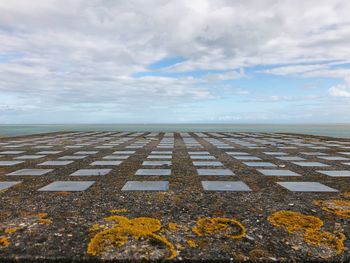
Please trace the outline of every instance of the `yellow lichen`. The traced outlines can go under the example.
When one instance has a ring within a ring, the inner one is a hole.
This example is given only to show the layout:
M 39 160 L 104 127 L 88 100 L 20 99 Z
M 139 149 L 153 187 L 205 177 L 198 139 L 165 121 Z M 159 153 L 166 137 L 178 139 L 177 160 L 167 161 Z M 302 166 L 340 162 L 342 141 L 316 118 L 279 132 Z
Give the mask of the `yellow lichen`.
M 128 212 L 128 209 L 111 209 L 110 212 L 113 213 L 123 213 Z
M 10 243 L 9 242 L 7 237 L 5 236 L 0 236 L 0 247 L 8 247 Z
M 314 203 L 322 208 L 322 210 L 332 213 L 338 216 L 346 218 L 350 218 L 350 201 L 340 200 L 315 200 Z
M 197 246 L 196 242 L 193 240 L 191 239 L 186 241 L 188 245 L 192 248 L 196 248 Z
M 295 233 L 301 235 L 304 241 L 309 244 L 317 246 L 327 247 L 334 250 L 339 254 L 343 251 L 344 247 L 343 242 L 344 244 L 345 236 L 342 234 L 334 234 L 325 231 L 321 231 L 321 229 L 324 224 L 322 220 L 316 217 L 312 216 L 305 215 L 298 212 L 290 211 L 286 210 L 282 210 L 274 213 L 268 217 L 268 221 L 272 223 L 274 226 L 279 227 L 286 229 L 290 233 Z
M 17 230 L 17 228 L 9 228 L 5 229 L 5 231 L 6 234 L 11 234 L 16 232 Z
M 223 232 L 225 237 L 236 239 L 244 237 L 246 234 L 246 230 L 244 226 L 238 221 L 234 219 L 226 218 L 202 218 L 197 220 L 197 224 L 196 226 L 192 228 L 192 231 L 199 236 L 206 236 L 214 234 L 221 232 Z M 233 228 L 237 228 L 240 230 L 232 232 Z
M 169 223 L 168 226 L 169 229 L 172 230 L 177 230 L 178 226 L 176 223 Z
M 38 213 L 38 218 L 39 216 L 38 222 L 42 224 L 52 224 L 52 220 L 50 218 L 46 218 L 48 217 L 48 214 L 46 213 Z
M 144 238 L 149 238 L 160 242 L 167 246 L 170 251 L 169 259 L 176 257 L 176 251 L 174 246 L 164 237 L 155 233 L 161 229 L 161 222 L 157 219 L 146 217 L 141 217 L 132 219 L 122 216 L 111 216 L 104 219 L 108 221 L 111 221 L 115 224 L 110 228 L 105 229 L 95 235 L 91 240 L 88 246 L 87 253 L 94 256 L 97 256 L 104 252 L 106 248 L 111 247 L 119 247 L 125 244 L 128 240 L 129 236 L 133 237 L 137 239 Z

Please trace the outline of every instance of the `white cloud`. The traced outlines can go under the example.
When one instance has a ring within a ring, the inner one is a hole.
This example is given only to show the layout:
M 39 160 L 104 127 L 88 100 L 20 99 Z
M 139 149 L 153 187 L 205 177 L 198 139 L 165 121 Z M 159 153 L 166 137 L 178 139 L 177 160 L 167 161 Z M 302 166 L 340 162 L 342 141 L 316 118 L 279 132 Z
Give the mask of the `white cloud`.
M 334 70 L 330 64 L 322 64 L 318 61 L 350 61 L 350 2 L 342 0 L 312 0 L 295 3 L 295 1 L 253 0 L 240 1 L 218 0 L 177 1 L 141 0 L 120 1 L 100 0 L 34 0 L 30 1 L 13 0 L 0 2 L 0 94 L 10 93 L 23 99 L 30 105 L 48 110 L 69 109 L 83 107 L 87 112 L 105 107 L 106 111 L 121 110 L 139 115 L 139 109 L 149 105 L 161 108 L 168 105 L 174 107 L 191 102 L 214 100 L 226 94 L 219 82 L 254 77 L 242 69 L 249 66 L 282 64 L 287 66 L 266 70 L 265 73 L 280 75 L 294 74 L 309 77 L 319 76 L 344 77 L 349 74 L 349 69 L 340 67 Z M 189 72 L 199 70 L 218 71 L 199 78 L 175 77 L 132 77 L 135 73 L 148 71 L 147 65 L 166 57 L 185 57 L 185 61 L 164 69 L 164 73 Z M 333 87 L 331 94 L 348 94 L 347 83 L 343 86 Z M 244 93 L 235 92 L 235 96 L 251 94 L 246 87 L 236 87 Z
M 346 77 L 344 82 L 343 84 L 339 84 L 332 87 L 329 90 L 330 95 L 336 97 L 343 97 L 350 98 L 350 77 Z

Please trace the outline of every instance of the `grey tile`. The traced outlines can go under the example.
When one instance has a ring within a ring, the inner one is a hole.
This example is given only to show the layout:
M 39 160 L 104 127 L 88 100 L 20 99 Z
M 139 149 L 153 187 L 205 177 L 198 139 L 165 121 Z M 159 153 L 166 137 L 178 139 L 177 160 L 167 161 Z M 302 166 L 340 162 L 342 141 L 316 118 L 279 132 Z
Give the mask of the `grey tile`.
M 0 191 L 7 189 L 15 185 L 22 183 L 22 181 L 6 181 L 4 182 L 0 182 Z
M 226 154 L 233 155 L 243 156 L 244 155 L 251 155 L 249 153 L 243 152 L 226 152 Z
M 239 160 L 250 160 L 255 161 L 262 160 L 261 158 L 253 156 L 232 156 L 234 159 Z
M 112 155 L 128 155 L 133 154 L 136 152 L 134 151 L 116 151 L 112 153 L 114 154 Z
M 165 165 L 169 166 L 171 165 L 171 161 L 145 161 L 141 164 L 144 166 L 160 166 Z
M 245 191 L 243 192 L 250 191 L 252 190 L 243 182 L 241 181 L 201 181 L 202 186 L 205 191 L 231 191 L 238 192 Z
M 169 188 L 169 182 L 167 181 L 127 181 L 126 183 L 121 190 L 124 191 L 167 191 Z
M 151 159 L 172 159 L 172 155 L 148 155 L 148 157 L 146 158 Z
M 13 166 L 24 162 L 25 161 L 0 161 L 0 166 Z
M 275 169 L 258 169 L 259 172 L 266 176 L 301 176 L 301 175 L 289 170 Z
M 213 160 L 217 159 L 213 156 L 209 155 L 193 155 L 189 157 L 193 160 Z
M 231 170 L 227 169 L 197 169 L 197 171 L 198 175 L 205 176 L 231 176 L 235 175 Z
M 318 152 L 302 152 L 300 153 L 304 155 L 315 156 L 321 156 L 326 155 L 326 153 Z
M 304 161 L 305 159 L 298 156 L 283 156 L 281 157 L 276 157 L 276 159 L 287 161 Z
M 278 156 L 289 155 L 287 153 L 283 152 L 262 152 L 267 155 Z
M 193 161 L 193 165 L 196 166 L 223 166 L 223 164 L 221 162 L 217 161 Z
M 345 165 L 350 165 L 350 161 L 349 163 L 342 163 Z
M 338 156 L 320 156 L 322 157 L 318 157 L 318 158 L 331 161 L 346 161 L 350 160 L 349 158 Z
M 6 175 L 13 176 L 39 176 L 44 175 L 54 170 L 52 169 L 21 169 L 8 174 Z
M 94 181 L 56 181 L 54 182 L 49 184 L 37 190 L 39 191 L 58 192 L 56 191 L 63 192 L 67 192 L 84 191 L 86 190 L 96 182 Z
M 171 175 L 171 170 L 169 169 L 140 169 L 136 171 L 135 175 L 150 176 L 150 175 L 159 176 L 166 176 Z
M 0 153 L 0 154 L 5 155 L 15 155 L 24 153 L 26 151 L 3 151 L 1 152 Z
M 35 153 L 38 154 L 43 155 L 54 154 L 58 154 L 62 152 L 63 151 L 42 151 Z
M 89 165 L 96 166 L 118 166 L 123 162 L 121 161 L 95 161 Z
M 321 170 L 316 171 L 322 174 L 324 174 L 328 176 L 335 177 L 350 177 L 350 170 L 323 170 L 325 171 Z
M 294 192 L 337 192 L 339 191 L 335 189 L 322 184 L 318 182 L 279 182 L 276 184 L 278 184 L 287 189 Z
M 346 155 L 350 155 L 350 152 L 337 152 L 340 154 Z
M 242 162 L 246 165 L 250 167 L 276 167 L 276 165 L 272 163 L 268 162 Z
M 109 155 L 104 157 L 101 159 L 112 160 L 125 160 L 129 158 L 131 156 L 127 155 Z
M 112 169 L 80 169 L 71 174 L 70 176 L 97 176 L 104 175 L 108 174 L 111 170 Z
M 293 162 L 291 163 L 295 164 L 299 166 L 306 167 L 324 167 L 329 166 L 329 165 L 318 162 Z
M 13 159 L 24 160 L 30 160 L 43 158 L 46 156 L 44 155 L 22 155 L 24 156 L 19 156 Z
M 76 155 L 66 155 L 68 156 L 63 156 L 58 158 L 58 159 L 63 160 L 78 160 L 86 158 L 88 156 Z
M 98 153 L 98 151 L 79 151 L 74 153 L 76 155 L 93 155 Z
M 50 166 L 65 166 L 70 164 L 74 162 L 72 161 L 48 161 L 44 162 L 37 165 Z

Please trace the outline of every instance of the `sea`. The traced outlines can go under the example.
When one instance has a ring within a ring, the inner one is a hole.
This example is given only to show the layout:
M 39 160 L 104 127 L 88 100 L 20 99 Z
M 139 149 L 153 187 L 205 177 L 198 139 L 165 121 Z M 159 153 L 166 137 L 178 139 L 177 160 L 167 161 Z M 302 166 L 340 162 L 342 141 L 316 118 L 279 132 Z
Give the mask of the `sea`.
M 9 136 L 17 136 L 52 132 L 75 131 L 110 131 L 123 132 L 127 131 L 136 132 L 270 132 L 274 133 L 278 132 L 328 136 L 340 138 L 350 138 L 350 124 L 55 124 L 11 125 L 0 125 L 0 136 L 4 137 Z

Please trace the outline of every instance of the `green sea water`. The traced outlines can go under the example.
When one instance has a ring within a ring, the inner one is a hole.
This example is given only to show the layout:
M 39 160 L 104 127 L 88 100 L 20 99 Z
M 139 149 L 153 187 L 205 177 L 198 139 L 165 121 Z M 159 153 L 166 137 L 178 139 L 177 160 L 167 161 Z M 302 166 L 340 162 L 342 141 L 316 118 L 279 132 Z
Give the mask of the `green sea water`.
M 120 131 L 149 132 L 281 132 L 305 134 L 330 136 L 337 137 L 350 138 L 350 124 L 314 124 L 310 125 L 300 124 L 287 125 L 279 124 L 79 124 L 75 125 L 71 124 L 57 124 L 55 125 L 0 125 L 0 136 L 14 136 L 35 134 L 51 132 L 70 131 Z

